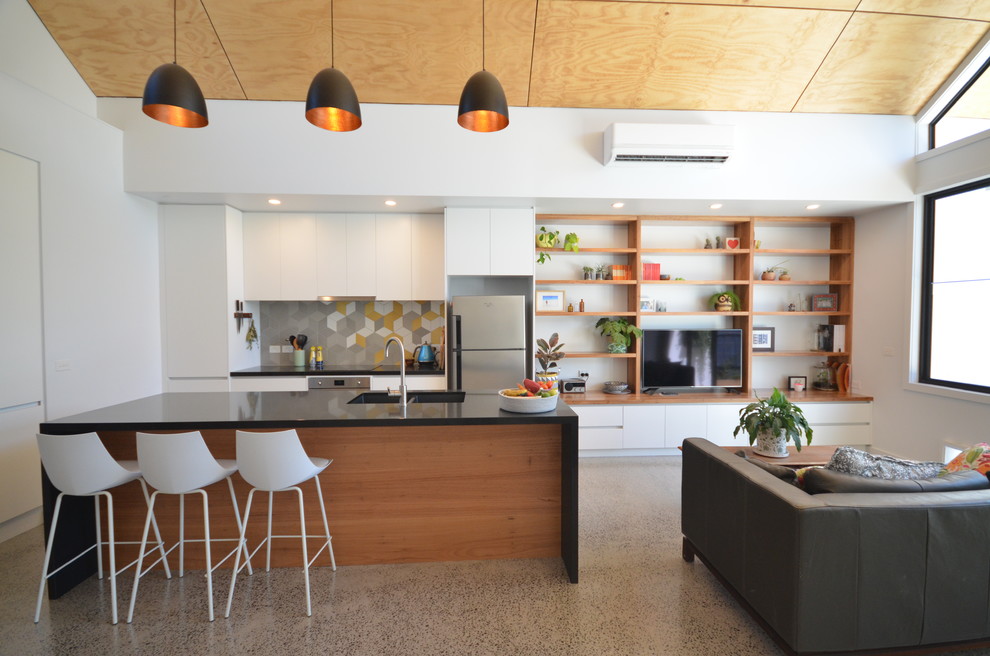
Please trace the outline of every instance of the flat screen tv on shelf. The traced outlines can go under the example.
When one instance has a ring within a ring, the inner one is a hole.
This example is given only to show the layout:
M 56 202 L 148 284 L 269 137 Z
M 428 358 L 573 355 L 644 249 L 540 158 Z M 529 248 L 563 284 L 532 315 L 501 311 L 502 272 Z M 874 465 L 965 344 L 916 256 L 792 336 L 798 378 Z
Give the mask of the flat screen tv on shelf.
M 642 360 L 642 389 L 687 388 L 738 388 L 742 386 L 742 364 L 743 354 L 742 331 L 738 329 L 723 329 L 719 330 L 644 330 L 641 342 Z

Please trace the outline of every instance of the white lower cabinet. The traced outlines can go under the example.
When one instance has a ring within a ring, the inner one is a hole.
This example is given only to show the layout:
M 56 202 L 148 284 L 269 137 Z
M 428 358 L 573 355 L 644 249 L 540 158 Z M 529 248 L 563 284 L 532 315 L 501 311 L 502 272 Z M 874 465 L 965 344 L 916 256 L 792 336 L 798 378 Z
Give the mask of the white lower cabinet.
M 230 392 L 257 392 L 280 391 L 306 391 L 308 387 L 307 377 L 303 376 L 252 376 L 246 377 L 239 376 L 230 378 Z
M 596 405 L 592 406 L 570 406 L 579 417 L 579 450 L 607 450 L 623 448 L 623 421 L 624 410 L 629 406 L 613 406 Z
M 747 403 L 688 404 L 663 404 L 607 405 L 571 405 L 579 417 L 579 450 L 672 449 L 680 446 L 685 438 L 703 437 L 721 446 L 749 447 L 748 437 L 743 433 L 734 438 L 732 434 L 739 422 L 739 412 Z M 825 402 L 800 404 L 813 431 L 812 445 L 869 445 L 872 441 L 872 402 L 831 403 Z
M 446 390 L 446 378 L 442 375 L 417 375 L 415 376 L 407 376 L 406 381 L 408 391 L 417 390 Z M 370 384 L 372 390 L 381 391 L 385 391 L 390 388 L 398 390 L 400 383 L 400 376 L 372 376 Z

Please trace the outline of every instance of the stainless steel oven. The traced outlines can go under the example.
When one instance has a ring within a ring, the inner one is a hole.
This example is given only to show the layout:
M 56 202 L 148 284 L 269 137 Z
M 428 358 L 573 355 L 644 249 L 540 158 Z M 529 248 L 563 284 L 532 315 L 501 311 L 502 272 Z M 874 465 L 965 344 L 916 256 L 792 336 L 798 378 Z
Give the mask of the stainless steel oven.
M 340 376 L 324 375 L 322 376 L 308 376 L 308 389 L 313 390 L 340 391 L 368 390 L 371 386 L 371 376 Z

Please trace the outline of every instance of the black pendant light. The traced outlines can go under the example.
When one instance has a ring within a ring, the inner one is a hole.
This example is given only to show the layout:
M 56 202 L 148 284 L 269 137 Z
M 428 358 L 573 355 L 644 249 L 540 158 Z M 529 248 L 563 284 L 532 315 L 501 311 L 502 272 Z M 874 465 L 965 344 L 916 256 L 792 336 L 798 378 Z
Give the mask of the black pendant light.
M 152 72 L 146 83 L 143 96 L 143 112 L 151 118 L 174 126 L 196 128 L 208 126 L 208 117 L 205 99 L 199 86 L 191 74 L 175 62 L 177 46 L 176 2 L 173 0 L 173 63 L 161 65 Z
M 504 129 L 509 123 L 507 101 L 501 85 L 496 77 L 485 70 L 485 5 L 483 0 L 482 41 L 482 70 L 470 77 L 462 92 L 459 105 L 458 124 L 467 129 L 478 132 L 494 132 Z
M 355 90 L 346 75 L 334 68 L 334 38 L 331 32 L 331 67 L 322 70 L 313 78 L 307 95 L 306 108 L 306 119 L 315 126 L 328 130 L 340 132 L 357 130 L 362 124 L 360 106 Z M 333 17 L 333 4 L 331 0 L 331 31 L 336 27 Z

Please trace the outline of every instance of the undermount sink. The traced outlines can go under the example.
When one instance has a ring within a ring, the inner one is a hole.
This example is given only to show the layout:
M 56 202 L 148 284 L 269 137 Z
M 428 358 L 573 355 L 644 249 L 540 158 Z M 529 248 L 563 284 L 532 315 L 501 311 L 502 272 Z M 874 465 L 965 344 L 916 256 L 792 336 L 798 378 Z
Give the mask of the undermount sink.
M 407 394 L 407 403 L 464 403 L 465 391 L 414 391 Z M 352 399 L 348 404 L 398 404 L 400 399 L 397 395 L 393 396 L 385 392 L 365 392 Z

